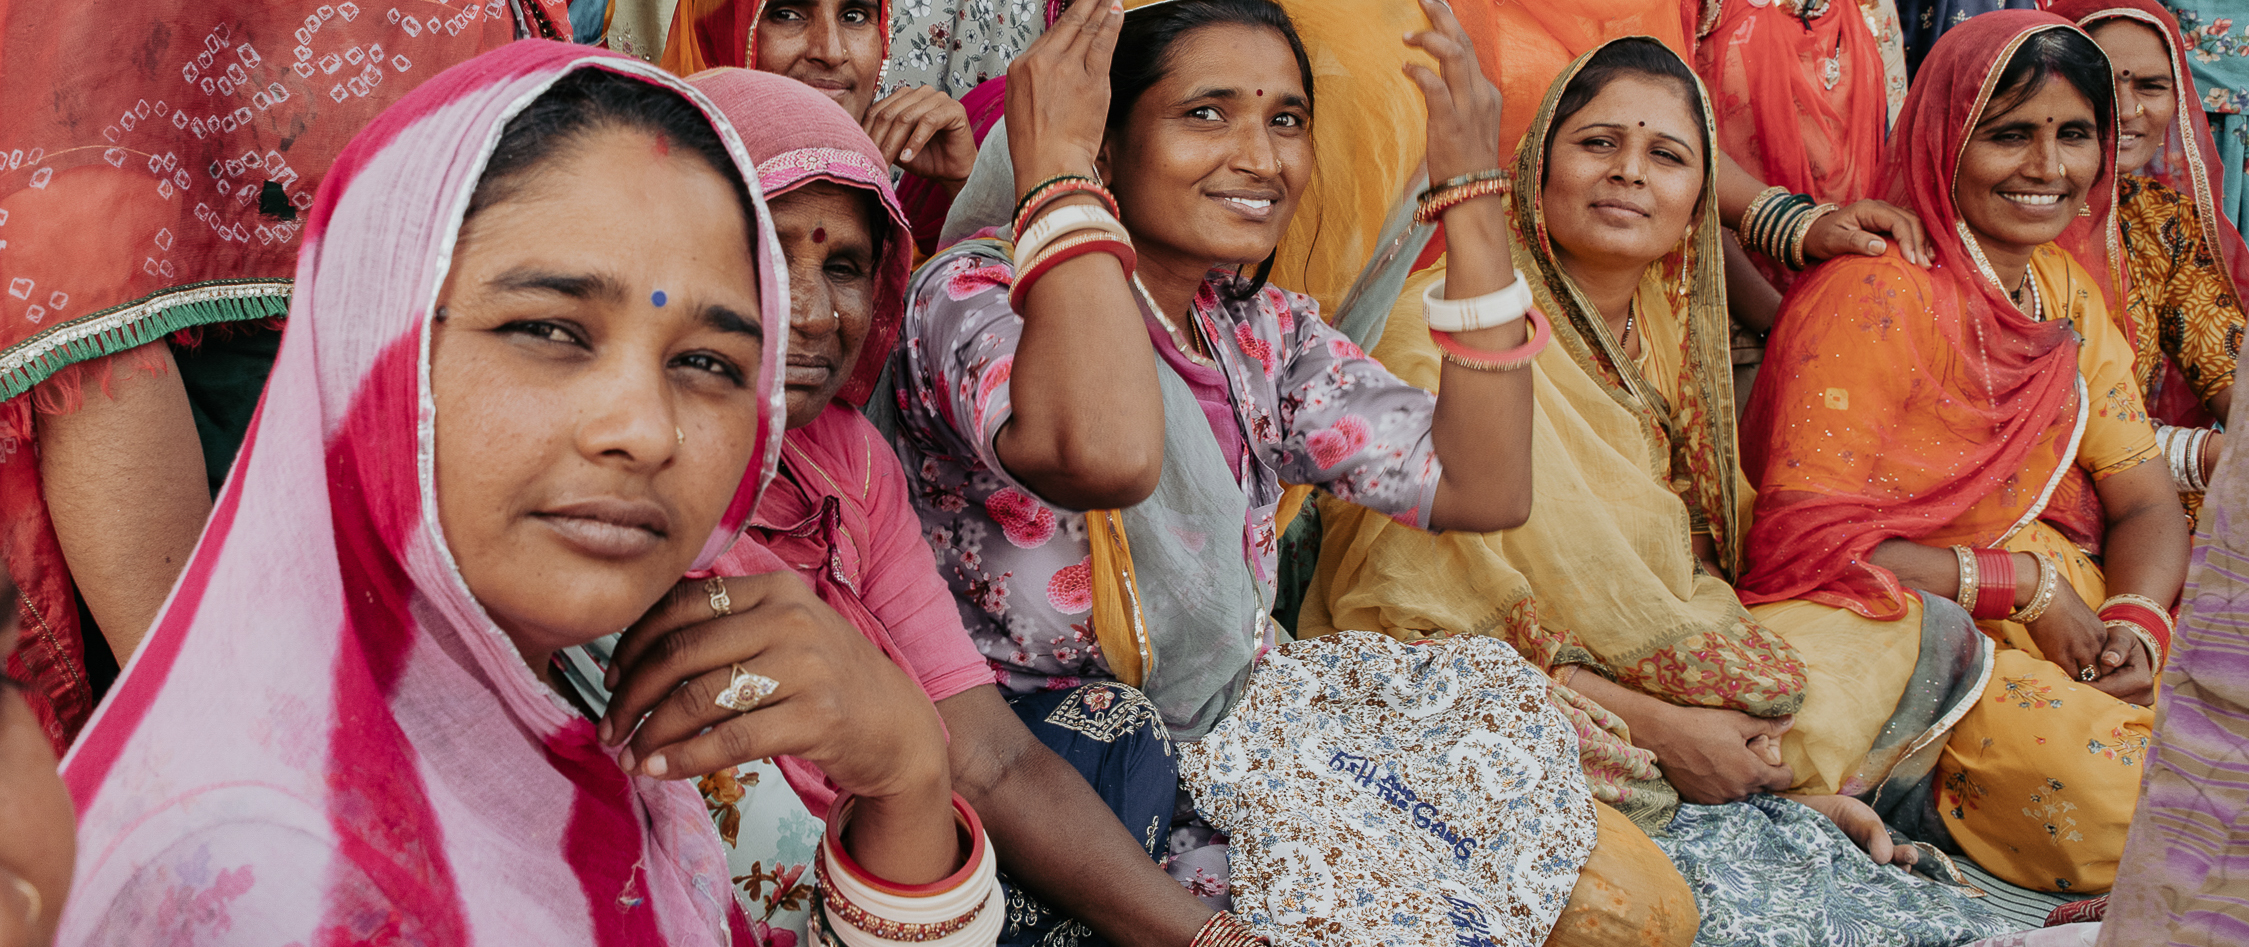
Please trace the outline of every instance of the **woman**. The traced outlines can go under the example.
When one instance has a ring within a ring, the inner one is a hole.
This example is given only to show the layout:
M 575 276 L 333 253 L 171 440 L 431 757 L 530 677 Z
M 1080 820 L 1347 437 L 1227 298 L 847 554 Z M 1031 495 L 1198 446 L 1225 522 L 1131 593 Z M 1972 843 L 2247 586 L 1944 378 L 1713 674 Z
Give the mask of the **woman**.
M 966 107 L 937 85 L 894 86 L 884 93 L 892 41 L 890 0 L 684 0 L 677 7 L 662 65 L 683 76 L 714 67 L 744 67 L 788 76 L 820 89 L 853 116 L 880 145 L 887 161 L 907 172 L 899 185 L 924 253 L 928 251 L 953 196 L 960 191 L 975 161 L 977 142 Z
M 395 22 L 335 4 L 194 1 L 110 7 L 11 5 L 0 15 L 0 98 L 22 104 L 0 132 L 0 216 L 8 258 L 0 326 L 0 558 L 21 591 L 26 639 L 8 664 L 58 754 L 66 749 L 146 632 L 197 539 L 252 415 L 275 351 L 306 210 L 340 148 L 359 128 L 429 75 L 523 35 L 570 37 L 562 0 L 489 8 L 478 3 L 427 21 Z
M 731 129 L 686 86 L 629 57 L 526 41 L 458 66 L 402 100 L 347 146 L 308 221 L 293 314 L 267 402 L 197 554 L 143 653 L 64 765 L 86 847 L 59 933 L 63 943 L 241 942 L 408 937 L 461 941 L 712 943 L 748 935 L 702 807 L 684 784 L 631 777 L 563 686 L 555 654 L 631 622 L 729 547 L 773 468 L 782 348 L 771 345 L 788 295 L 776 245 Z M 766 752 L 801 755 L 857 796 L 823 842 L 829 911 L 868 920 L 870 877 L 945 891 L 913 906 L 969 902 L 964 941 L 991 941 L 999 913 L 981 841 L 962 867 L 939 725 L 912 684 L 792 578 L 733 603 L 773 625 L 777 640 L 752 659 L 688 683 L 674 700 L 756 714 Z M 854 702 L 819 699 L 849 685 Z
M 2199 432 L 2227 414 L 2245 321 L 2241 288 L 2249 283 L 2249 248 L 2221 212 L 2218 152 L 2187 66 L 2187 47 L 2168 11 L 2150 0 L 2071 0 L 2050 11 L 2076 21 L 2101 44 L 2116 73 L 2119 100 L 2118 205 L 2127 283 L 2122 331 L 2134 347 L 2133 373 L 2148 409 L 2165 428 L 2157 439 L 2174 450 L 2173 473 L 2181 492 L 2199 494 L 2215 467 L 2224 435 Z
M 1941 265 L 1929 271 L 1889 258 L 1844 261 L 1819 268 L 1795 291 L 1770 349 L 1772 362 L 1798 367 L 1760 380 L 1744 425 L 1745 468 L 1759 489 L 1742 599 L 1786 634 L 1788 617 L 1845 611 L 1892 623 L 1954 597 L 1996 645 L 1987 688 L 1944 745 L 1931 819 L 1920 830 L 1948 840 L 1998 877 L 2024 887 L 2096 895 L 2111 885 L 2148 739 L 2150 691 L 2188 554 L 2187 532 L 2130 369 L 2132 354 L 2109 309 L 2103 251 L 2110 238 L 2115 101 L 2105 60 L 2083 32 L 2047 13 L 2011 11 L 1976 18 L 1937 42 L 1911 94 L 1888 160 L 1895 195 L 1931 222 Z M 1910 676 L 1904 658 L 1833 643 L 1806 648 L 1808 664 L 1865 679 Z
M 955 788 L 979 810 L 1020 878 L 1042 893 L 1011 883 L 1006 943 L 1033 943 L 1076 916 L 1098 931 L 1152 933 L 1186 943 L 1212 916 L 1155 865 L 1150 849 L 1168 837 L 1177 784 L 1164 735 L 1139 693 L 1117 684 L 1081 693 L 1069 708 L 1127 725 L 1076 729 L 1050 721 L 1065 695 L 1008 705 L 999 695 L 921 538 L 898 462 L 879 432 L 858 413 L 894 345 L 903 309 L 910 240 L 876 146 L 841 109 L 807 85 L 769 73 L 720 68 L 690 80 L 744 128 L 793 278 L 786 423 L 779 473 L 751 521 L 759 542 L 741 542 L 712 567 L 730 589 L 786 564 L 917 681 L 946 724 Z M 752 926 L 804 931 L 810 865 L 775 861 L 776 842 L 807 852 L 836 791 L 815 766 L 727 756 L 668 761 L 684 772 L 705 773 L 698 786 L 727 843 Z M 676 601 L 617 642 L 599 643 L 573 662 L 590 697 L 612 722 L 632 721 L 682 682 L 743 658 L 767 632 L 753 616 L 715 617 L 700 596 Z M 632 751 L 646 760 L 667 727 L 655 719 L 637 734 Z M 602 668 L 624 697 L 611 703 Z M 720 728 L 751 726 L 719 719 Z
M 1422 535 L 1340 503 L 1322 501 L 1327 537 L 1299 635 L 1371 628 L 1407 641 L 1467 634 L 1500 636 L 1557 678 L 1551 693 L 1577 725 L 1583 766 L 1597 798 L 1641 826 L 1603 835 L 1588 871 L 1646 830 L 1693 886 L 1705 943 L 1750 943 L 1758 930 L 1819 944 L 1861 924 L 1882 923 L 1911 943 L 1955 944 L 1999 929 L 1961 900 L 1877 864 L 1914 859 L 1893 849 L 1874 815 L 1844 796 L 1801 797 L 1825 816 L 1774 797 L 1739 798 L 1795 783 L 1777 745 L 1811 689 L 1793 649 L 1746 614 L 1722 578 L 1738 547 L 1744 490 L 1734 469 L 1726 310 L 1716 253 L 1715 138 L 1698 82 L 1681 59 L 1646 37 L 1600 45 L 1557 78 L 1516 160 L 1519 258 L 1545 311 L 1557 313 L 1557 343 L 1533 368 L 1539 402 L 1532 454 L 1541 491 L 1528 524 L 1502 533 Z M 1410 378 L 1430 379 L 1439 352 L 1402 305 L 1376 354 Z M 1787 744 L 1789 762 L 1852 763 L 1827 748 Z M 1443 276 L 1442 265 L 1408 283 L 1411 292 Z M 1836 791 L 1807 772 L 1812 793 Z

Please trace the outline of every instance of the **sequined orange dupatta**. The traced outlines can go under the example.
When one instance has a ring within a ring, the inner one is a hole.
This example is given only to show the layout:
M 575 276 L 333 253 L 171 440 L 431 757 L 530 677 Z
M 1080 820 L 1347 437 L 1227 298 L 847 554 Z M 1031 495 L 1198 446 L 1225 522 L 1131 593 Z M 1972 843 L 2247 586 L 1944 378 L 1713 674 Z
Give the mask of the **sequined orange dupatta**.
M 1887 167 L 1893 201 L 1919 213 L 1937 247 L 1938 265 L 1925 271 L 1896 256 L 1832 261 L 1806 275 L 1788 297 L 1742 427 L 1744 467 L 1760 491 L 1749 536 L 1750 568 L 1736 585 L 1745 604 L 1808 599 L 1880 619 L 1902 618 L 1910 592 L 1867 556 L 1883 540 L 1934 535 L 1996 492 L 2027 518 L 2047 518 L 2072 539 L 2097 538 L 2099 515 L 2086 481 L 2071 474 L 2074 440 L 2056 472 L 2048 457 L 2032 455 L 2059 428 L 2081 421 L 2077 341 L 2070 319 L 2036 320 L 2017 308 L 1983 258 L 1954 203 L 1952 186 L 1960 155 L 2009 57 L 2037 31 L 2077 28 L 2059 17 L 2035 11 L 2002 11 L 1974 18 L 1941 39 L 1921 68 L 1893 136 Z M 2069 269 L 2078 283 L 2097 284 L 2105 263 L 2096 249 L 2113 230 L 2113 126 L 2101 130 L 2108 164 L 2087 194 L 2091 212 L 2060 240 L 2084 265 Z M 2108 286 L 2085 285 L 2082 303 L 2105 305 Z

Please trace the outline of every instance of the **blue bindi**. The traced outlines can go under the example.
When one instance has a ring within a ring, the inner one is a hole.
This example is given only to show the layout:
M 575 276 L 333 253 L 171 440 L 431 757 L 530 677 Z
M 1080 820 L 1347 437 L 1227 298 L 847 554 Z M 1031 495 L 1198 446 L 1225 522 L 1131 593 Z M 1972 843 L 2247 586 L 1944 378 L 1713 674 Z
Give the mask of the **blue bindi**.
M 652 293 L 651 298 L 652 305 L 659 308 L 664 307 L 668 301 L 668 296 L 663 290 L 657 290 Z

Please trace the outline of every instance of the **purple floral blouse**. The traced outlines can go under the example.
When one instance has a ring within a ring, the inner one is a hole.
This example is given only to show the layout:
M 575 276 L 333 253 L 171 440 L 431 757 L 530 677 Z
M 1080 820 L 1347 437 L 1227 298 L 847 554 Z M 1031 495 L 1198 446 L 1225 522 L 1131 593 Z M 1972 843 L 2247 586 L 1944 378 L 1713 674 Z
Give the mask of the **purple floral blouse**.
M 1047 503 L 1005 471 L 993 445 L 1012 412 L 1009 377 L 1023 322 L 1007 302 L 1013 263 L 1000 244 L 972 239 L 945 251 L 915 273 L 899 347 L 891 367 L 901 419 L 895 440 L 922 525 L 976 645 L 993 666 L 1000 687 L 1016 694 L 1112 677 L 1089 624 L 1092 603 L 1090 551 L 1081 513 Z M 1431 436 L 1435 396 L 1400 380 L 1318 317 L 1313 298 L 1269 286 L 1244 302 L 1223 301 L 1219 291 L 1238 278 L 1214 269 L 1193 301 L 1193 317 L 1221 365 L 1248 449 L 1247 470 L 1196 472 L 1246 491 L 1249 521 L 1241 525 L 1242 553 L 1270 608 L 1278 565 L 1275 514 L 1285 481 L 1319 487 L 1424 529 L 1441 471 Z M 1210 532 L 1168 537 L 1133 535 L 1132 543 L 1213 541 L 1232 530 L 1212 523 Z M 1142 596 L 1164 594 L 1144 581 Z

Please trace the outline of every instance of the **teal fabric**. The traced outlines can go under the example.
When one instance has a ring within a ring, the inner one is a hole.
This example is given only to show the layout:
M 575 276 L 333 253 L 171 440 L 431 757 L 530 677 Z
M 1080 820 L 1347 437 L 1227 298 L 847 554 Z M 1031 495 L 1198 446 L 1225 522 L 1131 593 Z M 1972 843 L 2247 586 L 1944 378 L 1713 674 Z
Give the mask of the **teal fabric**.
M 2218 202 L 2237 228 L 2249 219 L 2249 181 L 2245 181 L 2245 164 L 2249 164 L 2249 10 L 2238 0 L 2162 0 L 2178 18 L 2182 34 L 2192 46 L 2186 57 L 2212 130 L 2219 153 L 2223 186 Z

